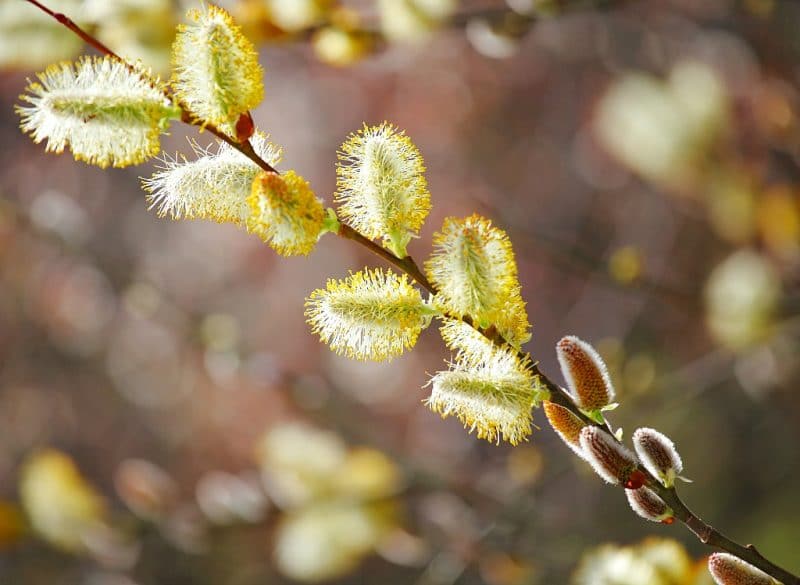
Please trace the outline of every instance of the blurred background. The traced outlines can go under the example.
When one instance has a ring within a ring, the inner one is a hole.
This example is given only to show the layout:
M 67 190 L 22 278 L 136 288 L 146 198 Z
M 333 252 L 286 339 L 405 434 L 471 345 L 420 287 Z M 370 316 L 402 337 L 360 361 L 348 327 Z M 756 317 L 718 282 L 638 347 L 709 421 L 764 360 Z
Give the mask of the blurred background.
M 413 352 L 386 364 L 352 362 L 331 353 L 304 324 L 303 300 L 315 287 L 377 261 L 349 243 L 328 235 L 308 258 L 280 258 L 256 238 L 227 224 L 163 221 L 148 211 L 139 183 L 155 165 L 105 171 L 45 152 L 20 132 L 13 105 L 36 70 L 86 51 L 75 38 L 19 0 L 0 3 L 0 553 L 0 584 L 118 585 L 193 584 L 236 585 L 303 582 L 520 585 L 541 584 L 695 585 L 709 582 L 701 563 L 708 551 L 683 527 L 645 523 L 631 512 L 621 491 L 607 487 L 565 448 L 536 411 L 537 433 L 522 447 L 487 444 L 424 408 L 424 384 L 449 356 L 432 327 Z M 681 488 L 686 502 L 707 521 L 791 571 L 800 572 L 800 277 L 800 36 L 800 4 L 786 0 L 623 1 L 517 0 L 383 0 L 379 1 L 245 0 L 222 2 L 260 47 L 267 97 L 253 118 L 286 153 L 281 168 L 295 168 L 331 205 L 337 147 L 362 124 L 389 120 L 407 131 L 425 156 L 434 209 L 411 252 L 419 262 L 430 253 L 430 238 L 445 217 L 482 213 L 510 234 L 534 331 L 527 350 L 559 382 L 554 343 L 572 333 L 595 344 L 610 365 L 621 405 L 609 418 L 629 436 L 637 426 L 655 427 L 675 440 L 692 483 Z M 167 75 L 173 29 L 191 2 L 62 0 L 53 3 L 124 55 L 142 59 Z M 186 136 L 211 145 L 210 136 L 176 125 L 162 144 L 165 153 L 190 152 Z

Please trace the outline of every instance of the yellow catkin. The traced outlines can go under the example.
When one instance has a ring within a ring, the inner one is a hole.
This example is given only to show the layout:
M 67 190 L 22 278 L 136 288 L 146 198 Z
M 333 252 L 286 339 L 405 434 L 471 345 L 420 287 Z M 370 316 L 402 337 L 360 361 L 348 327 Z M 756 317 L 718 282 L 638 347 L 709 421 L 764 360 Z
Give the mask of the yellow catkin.
M 445 220 L 441 231 L 434 235 L 434 252 L 425 265 L 426 272 L 430 280 L 438 290 L 437 301 L 444 309 L 460 316 L 468 316 L 483 327 L 494 325 L 508 342 L 517 347 L 529 339 L 529 324 L 518 280 L 516 263 L 510 241 L 504 231 L 492 226 L 490 221 L 477 215 L 462 219 L 449 217 Z
M 169 119 L 177 116 L 179 112 L 167 98 L 158 80 L 151 77 L 148 71 L 135 69 L 113 58 L 107 57 L 84 57 L 74 63 L 64 62 L 49 67 L 38 75 L 38 81 L 30 83 L 20 99 L 27 105 L 16 106 L 16 111 L 21 117 L 21 128 L 37 143 L 46 141 L 46 151 L 60 153 L 68 148 L 76 159 L 104 168 L 109 166 L 122 167 L 141 163 L 156 155 L 160 149 L 160 136 L 166 127 Z
M 372 239 L 384 239 L 401 257 L 409 239 L 418 232 L 430 210 L 430 196 L 424 174 L 425 168 L 421 154 L 410 138 L 391 124 L 385 122 L 378 126 L 365 126 L 359 131 L 350 135 L 339 151 L 339 163 L 337 167 L 337 190 L 335 198 L 340 205 L 339 214 L 349 222 L 353 228 Z
M 307 181 L 291 170 L 282 175 L 266 172 L 260 173 L 253 182 L 252 191 L 247 200 L 250 210 L 246 223 L 248 231 L 257 235 L 279 253 L 285 256 L 296 255 L 306 255 L 314 248 L 322 230 L 325 214 L 321 200 L 317 198 Z
M 173 75 L 171 83 L 177 97 L 200 122 L 212 124 L 231 134 L 239 116 L 258 105 L 264 97 L 263 70 L 259 64 L 257 51 L 226 11 L 213 5 L 207 5 L 200 9 L 192 9 L 187 14 L 189 24 L 179 26 L 173 48 Z
M 309 296 L 306 303 L 306 317 L 314 332 L 337 353 L 354 359 L 382 361 L 394 358 L 414 346 L 421 330 L 430 323 L 432 311 L 423 301 L 419 291 L 411 285 L 406 275 L 398 275 L 390 271 L 376 269 L 360 271 L 343 280 L 330 279 L 325 289 L 318 289 Z

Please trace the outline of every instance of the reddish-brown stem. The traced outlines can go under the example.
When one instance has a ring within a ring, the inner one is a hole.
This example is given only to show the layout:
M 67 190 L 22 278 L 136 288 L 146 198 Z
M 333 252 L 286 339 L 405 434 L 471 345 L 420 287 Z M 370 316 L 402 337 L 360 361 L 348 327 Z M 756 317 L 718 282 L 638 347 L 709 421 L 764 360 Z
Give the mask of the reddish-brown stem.
M 123 61 L 120 57 L 104 44 L 95 37 L 86 32 L 77 25 L 74 21 L 64 14 L 56 12 L 50 9 L 36 0 L 25 0 L 52 17 L 82 39 L 87 44 L 91 46 L 101 53 L 108 55 Z
M 676 518 L 686 525 L 703 543 L 728 552 L 750 563 L 786 585 L 800 585 L 800 579 L 766 559 L 751 545 L 743 546 L 730 539 L 700 519 L 682 501 L 674 488 L 666 488 L 644 468 L 639 465 L 639 470 L 646 478 L 646 484 L 657 493 L 673 511 Z M 345 223 L 341 223 L 338 232 L 339 236 L 357 243 L 379 257 L 407 274 L 429 293 L 435 294 L 436 290 L 410 256 L 401 259 L 387 249 L 366 237 Z M 181 121 L 207 130 L 239 151 L 266 172 L 278 172 L 257 154 L 248 140 L 238 141 L 215 127 L 196 118 L 188 108 L 167 91 L 165 95 L 183 110 Z M 550 400 L 570 410 L 587 424 L 601 426 L 581 412 L 568 393 L 539 370 L 538 365 L 531 361 L 529 354 L 520 351 L 519 354 L 550 393 Z M 93 36 L 83 30 L 64 14 L 54 12 L 36 0 L 25 0 L 54 18 L 95 49 L 118 60 L 129 67 L 133 67 Z M 511 347 L 494 326 L 481 329 L 467 317 L 460 318 L 477 329 L 495 344 Z M 452 318 L 460 317 L 447 315 Z

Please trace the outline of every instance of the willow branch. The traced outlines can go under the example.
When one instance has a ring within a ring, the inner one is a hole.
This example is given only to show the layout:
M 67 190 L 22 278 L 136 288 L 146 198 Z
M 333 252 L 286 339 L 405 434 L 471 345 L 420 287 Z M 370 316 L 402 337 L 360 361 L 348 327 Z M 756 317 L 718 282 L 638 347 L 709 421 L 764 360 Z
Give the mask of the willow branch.
M 704 522 L 685 505 L 674 488 L 666 488 L 643 467 L 638 467 L 646 478 L 647 485 L 658 494 L 673 511 L 676 518 L 688 527 L 704 544 L 730 553 L 755 566 L 786 585 L 800 585 L 800 579 L 767 559 L 752 545 L 740 545 Z M 389 250 L 366 237 L 347 224 L 341 222 L 337 235 L 360 245 L 386 262 L 407 274 L 430 294 L 436 294 L 436 288 L 432 285 L 411 256 L 400 258 Z M 264 171 L 274 173 L 278 172 L 257 154 L 248 140 L 237 141 L 219 129 L 198 119 L 187 107 L 173 96 L 171 92 L 165 89 L 165 95 L 182 109 L 181 121 L 208 131 L 240 152 Z M 528 363 L 532 372 L 548 390 L 550 400 L 568 409 L 585 423 L 603 427 L 586 416 L 577 406 L 569 394 L 540 370 L 537 364 L 530 359 L 530 354 L 514 349 Z M 65 15 L 51 10 L 36 0 L 25 0 L 52 17 L 98 51 L 113 58 L 132 68 L 130 64 L 93 36 L 79 27 L 75 22 Z M 480 328 L 467 317 L 445 315 L 450 318 L 460 319 L 474 327 L 495 344 L 513 349 L 494 326 Z

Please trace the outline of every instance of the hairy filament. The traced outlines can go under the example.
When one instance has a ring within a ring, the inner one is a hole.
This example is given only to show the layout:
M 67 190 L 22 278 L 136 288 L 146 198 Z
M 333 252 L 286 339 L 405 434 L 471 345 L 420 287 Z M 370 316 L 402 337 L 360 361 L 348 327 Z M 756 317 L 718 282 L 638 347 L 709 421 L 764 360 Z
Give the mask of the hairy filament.
M 216 151 L 191 143 L 196 159 L 191 161 L 180 155 L 173 157 L 165 156 L 158 171 L 149 178 L 142 180 L 142 186 L 147 192 L 147 199 L 151 209 L 155 207 L 159 217 L 167 216 L 173 219 L 207 219 L 219 222 L 231 222 L 242 226 L 251 213 L 247 200 L 251 193 L 253 181 L 261 170 L 253 161 L 227 143 L 219 142 Z M 267 136 L 256 132 L 251 142 L 256 153 L 270 165 L 276 165 L 281 160 L 281 149 L 270 143 Z

